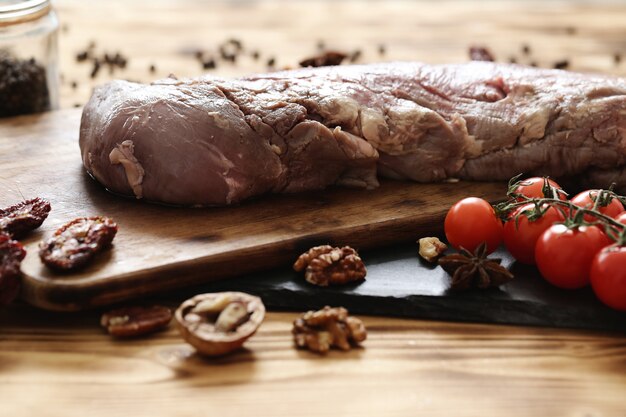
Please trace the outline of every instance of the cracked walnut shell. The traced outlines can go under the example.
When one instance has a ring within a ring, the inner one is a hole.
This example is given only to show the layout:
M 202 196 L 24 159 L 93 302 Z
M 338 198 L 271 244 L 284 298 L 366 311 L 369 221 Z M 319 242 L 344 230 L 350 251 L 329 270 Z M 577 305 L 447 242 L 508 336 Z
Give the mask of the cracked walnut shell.
M 342 307 L 332 308 L 326 305 L 323 309 L 316 311 L 309 311 L 305 313 L 299 318 L 294 321 L 292 331 L 296 346 L 300 348 L 305 348 L 318 353 L 325 354 L 333 347 L 346 351 L 354 345 L 358 344 L 366 339 L 367 335 L 365 327 L 360 319 L 348 315 L 348 311 Z
M 358 254 L 353 248 L 346 246 L 340 248 L 327 245 L 313 247 L 308 251 L 299 256 L 293 266 L 294 270 L 298 272 L 305 270 L 305 279 L 310 283 L 321 286 L 338 285 L 364 280 L 366 275 L 366 269 L 364 264 Z
M 193 346 L 199 353 L 209 356 L 218 356 L 226 354 L 240 348 L 257 330 L 265 317 L 265 307 L 259 297 L 239 292 L 222 292 L 220 293 L 210 293 L 197 295 L 183 302 L 175 312 L 175 317 L 178 329 L 184 339 Z

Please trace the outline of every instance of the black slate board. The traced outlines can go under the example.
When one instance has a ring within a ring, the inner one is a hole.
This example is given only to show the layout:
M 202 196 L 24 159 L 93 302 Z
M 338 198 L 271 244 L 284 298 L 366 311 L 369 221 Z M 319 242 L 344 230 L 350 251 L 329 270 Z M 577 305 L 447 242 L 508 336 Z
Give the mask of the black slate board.
M 340 287 L 320 288 L 307 283 L 301 275 L 287 268 L 204 285 L 199 289 L 204 292 L 234 290 L 260 295 L 268 308 L 301 311 L 320 308 L 326 305 L 346 307 L 353 314 L 381 315 L 452 321 L 495 323 L 588 329 L 626 332 L 626 313 L 618 312 L 602 305 L 595 297 L 590 288 L 571 291 L 553 287 L 541 278 L 536 268 L 515 263 L 506 250 L 500 249 L 490 257 L 502 258 L 504 265 L 514 273 L 515 279 L 499 289 L 475 290 L 461 293 L 448 291 L 450 278 L 440 267 L 429 264 L 418 257 L 416 244 L 406 244 L 370 252 L 361 253 L 369 272 L 364 283 Z

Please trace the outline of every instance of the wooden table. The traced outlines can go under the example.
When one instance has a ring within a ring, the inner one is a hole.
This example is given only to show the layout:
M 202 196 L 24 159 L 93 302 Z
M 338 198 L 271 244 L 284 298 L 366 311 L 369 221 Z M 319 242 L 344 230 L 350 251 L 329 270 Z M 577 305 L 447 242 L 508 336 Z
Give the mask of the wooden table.
M 289 328 L 297 313 L 270 313 L 259 332 L 240 353 L 218 360 L 202 360 L 179 338 L 173 327 L 152 337 L 125 342 L 112 340 L 98 328 L 98 313 L 66 314 L 44 312 L 18 303 L 0 312 L 0 416 L 156 416 L 160 415 L 277 416 L 407 416 L 626 416 L 626 340 L 623 335 L 548 329 L 443 323 L 364 316 L 370 335 L 362 349 L 322 357 L 293 349 Z M 92 86 L 113 76 L 148 81 L 173 72 L 180 76 L 201 74 L 202 68 L 193 56 L 195 50 L 213 51 L 230 36 L 242 40 L 247 51 L 258 50 L 262 57 L 257 61 L 247 55 L 235 65 L 219 61 L 215 74 L 227 76 L 265 70 L 268 57 L 276 57 L 276 67 L 291 66 L 316 51 L 318 39 L 330 47 L 348 51 L 362 49 L 361 63 L 390 59 L 411 59 L 435 62 L 465 61 L 469 44 L 483 44 L 490 47 L 499 61 L 514 57 L 520 62 L 549 66 L 566 58 L 572 68 L 626 74 L 626 64 L 614 62 L 614 54 L 626 53 L 626 5 L 596 5 L 567 2 L 458 2 L 358 1 L 264 2 L 234 1 L 229 3 L 186 0 L 97 1 L 59 0 L 57 6 L 62 24 L 60 48 L 62 74 L 61 107 L 85 103 Z M 90 64 L 76 64 L 74 56 L 95 39 L 97 52 L 120 52 L 129 57 L 127 70 L 109 75 L 105 68 L 94 80 L 89 79 Z M 182 300 L 166 299 L 173 307 Z M 383 56 L 377 50 L 382 43 L 386 50 Z

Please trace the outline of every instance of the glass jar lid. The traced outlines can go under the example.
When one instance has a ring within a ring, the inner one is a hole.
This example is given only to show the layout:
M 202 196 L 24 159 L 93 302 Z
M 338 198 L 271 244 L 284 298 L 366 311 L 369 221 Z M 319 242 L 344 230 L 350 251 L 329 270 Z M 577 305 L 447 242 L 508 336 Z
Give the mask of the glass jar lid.
M 51 0 L 0 0 L 0 26 L 33 20 L 37 19 L 42 16 L 48 14 L 51 8 Z

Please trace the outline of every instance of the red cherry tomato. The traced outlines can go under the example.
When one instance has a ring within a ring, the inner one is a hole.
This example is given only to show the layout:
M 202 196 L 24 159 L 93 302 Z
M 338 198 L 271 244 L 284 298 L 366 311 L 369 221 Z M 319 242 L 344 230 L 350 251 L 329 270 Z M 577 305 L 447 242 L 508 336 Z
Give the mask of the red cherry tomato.
M 564 221 L 564 216 L 555 207 L 548 207 L 542 216 L 531 221 L 528 216 L 534 213 L 535 204 L 530 203 L 520 207 L 520 208 L 514 212 L 510 220 L 505 223 L 503 236 L 505 245 L 509 251 L 517 261 L 527 264 L 535 264 L 535 248 L 537 241 L 542 234 L 555 223 Z
M 592 287 L 597 297 L 606 305 L 617 310 L 626 311 L 626 247 L 622 246 L 610 246 L 600 251 L 594 258 L 591 268 L 591 281 Z
M 625 225 L 626 225 L 626 211 L 623 212 L 619 214 L 615 217 L 615 220 Z
M 514 191 L 515 193 L 523 195 L 530 198 L 541 198 L 548 197 L 552 199 L 553 195 L 545 196 L 543 192 L 544 178 L 542 177 L 531 177 L 520 182 L 520 184 Z M 548 178 L 549 185 L 558 189 L 563 189 L 560 185 L 554 181 Z M 559 192 L 559 199 L 563 200 L 567 199 L 565 195 Z M 523 201 L 523 198 L 518 198 L 518 201 Z
M 502 223 L 496 215 L 492 206 L 485 200 L 474 197 L 470 197 L 459 201 L 451 207 L 446 216 L 444 226 L 446 237 L 450 244 L 457 249 L 461 247 L 473 252 L 481 243 L 486 242 L 488 254 L 492 252 L 498 247 L 502 240 L 502 234 L 503 228 Z
M 586 286 L 589 282 L 590 268 L 595 255 L 602 249 L 612 242 L 601 229 L 595 226 L 581 226 L 570 229 L 563 224 L 555 224 L 546 230 L 537 241 L 535 252 L 535 258 L 537 266 L 542 276 L 555 286 L 568 289 L 580 288 Z
M 594 206 L 594 200 L 598 194 L 598 190 L 587 190 L 578 194 L 571 199 L 571 203 L 579 207 L 590 209 Z M 610 217 L 615 217 L 624 211 L 624 207 L 618 199 L 612 198 L 610 202 L 607 206 L 599 207 L 597 208 L 599 212 Z M 592 222 L 597 219 L 592 215 L 587 214 L 583 217 L 587 222 Z

